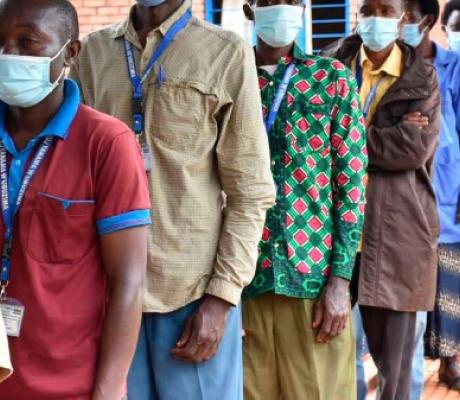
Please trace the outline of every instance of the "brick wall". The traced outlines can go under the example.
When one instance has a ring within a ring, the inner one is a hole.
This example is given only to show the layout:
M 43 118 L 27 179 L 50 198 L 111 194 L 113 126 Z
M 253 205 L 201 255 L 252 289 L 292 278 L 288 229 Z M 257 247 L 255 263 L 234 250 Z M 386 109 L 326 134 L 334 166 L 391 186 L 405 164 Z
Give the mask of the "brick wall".
M 128 14 L 131 6 L 136 1 L 132 0 L 70 0 L 78 10 L 81 34 L 84 35 L 94 30 L 110 24 L 124 20 Z M 193 13 L 199 17 L 204 17 L 204 0 L 193 0 Z

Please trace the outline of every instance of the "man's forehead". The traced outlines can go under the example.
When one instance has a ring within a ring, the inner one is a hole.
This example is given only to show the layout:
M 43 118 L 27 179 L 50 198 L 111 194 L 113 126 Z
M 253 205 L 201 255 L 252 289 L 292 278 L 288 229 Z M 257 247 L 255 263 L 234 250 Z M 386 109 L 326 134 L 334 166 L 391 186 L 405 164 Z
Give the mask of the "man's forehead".
M 4 0 L 0 2 L 0 23 L 9 25 L 11 27 L 18 27 L 44 34 L 58 34 L 61 20 L 57 11 L 56 7 L 51 6 L 50 2 L 39 0 L 26 1 L 20 0 Z
M 373 4 L 381 6 L 390 6 L 397 7 L 402 6 L 402 1 L 404 0 L 359 0 L 359 6 L 362 6 L 369 5 Z
M 419 2 L 416 0 L 404 0 L 403 5 L 404 5 L 406 9 L 410 9 L 415 11 L 420 9 Z
M 405 1 L 404 8 L 406 13 L 410 13 L 412 16 L 421 18 L 422 16 L 422 12 L 419 3 L 416 1 L 407 1 L 406 3 Z

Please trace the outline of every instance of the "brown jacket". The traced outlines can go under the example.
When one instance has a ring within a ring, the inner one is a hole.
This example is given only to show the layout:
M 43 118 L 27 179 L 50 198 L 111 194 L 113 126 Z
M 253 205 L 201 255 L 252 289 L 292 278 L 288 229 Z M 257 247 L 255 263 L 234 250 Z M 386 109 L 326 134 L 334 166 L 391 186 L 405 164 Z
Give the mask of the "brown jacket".
M 424 60 L 411 48 L 402 43 L 397 42 L 404 55 L 404 70 L 400 79 L 393 85 L 380 102 L 372 123 L 367 129 L 369 160 L 369 182 L 367 190 L 367 204 L 359 285 L 359 304 L 401 311 L 433 310 L 436 288 L 437 258 L 437 244 L 439 233 L 439 223 L 435 198 L 431 182 L 431 172 L 434 154 L 437 147 L 440 121 L 440 97 L 436 74 L 432 65 Z M 337 58 L 350 67 L 362 44 L 360 36 L 351 36 L 332 45 L 326 51 L 327 55 Z M 419 129 L 402 121 L 402 117 L 409 112 L 420 112 L 429 117 L 430 124 L 427 128 Z

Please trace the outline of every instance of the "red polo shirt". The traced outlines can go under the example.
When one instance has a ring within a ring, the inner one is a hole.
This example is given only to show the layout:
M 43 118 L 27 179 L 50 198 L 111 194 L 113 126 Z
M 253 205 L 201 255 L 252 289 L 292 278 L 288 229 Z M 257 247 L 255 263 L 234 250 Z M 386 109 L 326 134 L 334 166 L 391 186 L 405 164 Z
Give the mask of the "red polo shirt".
M 89 400 L 94 385 L 104 313 L 107 298 L 106 283 L 98 241 L 99 235 L 150 223 L 150 206 L 147 182 L 140 151 L 132 132 L 120 121 L 79 104 L 77 86 L 71 81 L 65 81 L 65 103 L 43 134 L 56 136 L 55 142 L 32 180 L 15 221 L 10 280 L 8 296 L 19 300 L 26 307 L 20 338 L 9 337 L 9 343 L 15 372 L 11 379 L 0 385 L 0 400 Z M 13 165 L 20 165 L 20 153 L 15 154 L 7 134 L 0 130 L 0 137 L 9 152 L 10 164 L 10 190 L 14 183 Z M 0 220 L 0 240 L 3 245 L 4 222 Z M 27 164 L 38 148 L 29 149 Z M 4 127 L 5 111 L 0 117 L 0 124 Z

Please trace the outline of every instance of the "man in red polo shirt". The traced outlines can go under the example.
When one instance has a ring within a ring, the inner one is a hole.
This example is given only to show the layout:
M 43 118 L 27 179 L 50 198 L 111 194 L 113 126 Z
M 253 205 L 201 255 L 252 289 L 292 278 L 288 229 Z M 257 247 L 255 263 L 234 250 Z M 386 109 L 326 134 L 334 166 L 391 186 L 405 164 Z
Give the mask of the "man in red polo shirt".
M 141 317 L 142 285 L 146 262 L 147 227 L 150 222 L 148 189 L 140 151 L 133 134 L 123 123 L 80 104 L 78 88 L 73 81 L 63 79 L 64 69 L 72 63 L 79 53 L 78 22 L 74 7 L 66 0 L 0 0 L 0 187 L 1 195 L 0 244 L 3 248 L 0 267 L 1 309 L 5 319 L 15 375 L 0 386 L 0 400 L 117 400 L 123 397 L 126 376 L 136 344 Z

